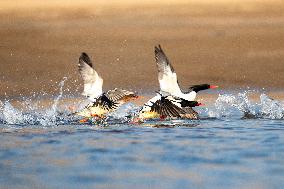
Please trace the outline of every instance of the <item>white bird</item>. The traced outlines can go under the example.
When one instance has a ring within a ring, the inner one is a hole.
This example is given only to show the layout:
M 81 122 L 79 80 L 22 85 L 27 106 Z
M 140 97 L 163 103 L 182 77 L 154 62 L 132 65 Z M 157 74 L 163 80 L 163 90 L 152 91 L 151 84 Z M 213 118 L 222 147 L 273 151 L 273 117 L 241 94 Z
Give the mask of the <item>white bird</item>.
M 75 113 L 84 117 L 101 117 L 105 114 L 112 111 L 116 110 L 119 106 L 131 100 L 138 98 L 138 96 L 133 92 L 117 88 L 103 92 L 102 85 L 103 87 L 103 79 L 99 75 L 94 68 L 91 60 L 87 54 L 83 52 L 79 58 L 79 64 L 78 62 L 79 71 L 84 83 L 84 89 L 82 95 L 86 96 L 92 102 L 88 105 L 82 110 Z
M 202 90 L 205 90 L 211 88 L 216 88 L 219 86 L 210 85 L 208 84 L 194 85 L 190 87 L 188 92 L 182 92 L 178 83 L 177 75 L 174 69 L 160 45 L 159 45 L 155 47 L 155 57 L 156 63 L 158 70 L 158 78 L 160 86 L 160 90 L 168 93 L 174 96 L 182 98 L 189 101 L 194 101 L 198 92 Z
M 145 119 L 161 117 L 180 118 L 195 119 L 199 119 L 198 113 L 191 108 L 197 106 L 203 105 L 195 101 L 196 95 L 199 91 L 211 88 L 215 88 L 218 86 L 214 86 L 207 84 L 195 85 L 191 86 L 189 91 L 185 93 L 181 91 L 178 82 L 177 75 L 173 67 L 170 63 L 167 57 L 162 49 L 160 45 L 157 46 L 159 47 L 155 46 L 155 57 L 156 63 L 158 70 L 158 79 L 160 87 L 160 93 L 148 101 L 144 105 L 139 112 L 139 119 Z

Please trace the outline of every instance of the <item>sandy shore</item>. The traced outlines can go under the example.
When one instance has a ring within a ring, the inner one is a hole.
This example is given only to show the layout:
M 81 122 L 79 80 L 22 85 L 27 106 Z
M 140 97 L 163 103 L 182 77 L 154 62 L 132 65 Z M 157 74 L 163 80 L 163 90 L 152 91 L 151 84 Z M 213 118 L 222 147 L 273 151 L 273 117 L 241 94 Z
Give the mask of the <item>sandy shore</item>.
M 66 93 L 77 94 L 82 90 L 81 80 L 78 73 L 76 65 L 79 56 L 82 51 L 89 53 L 93 59 L 97 70 L 104 79 L 105 89 L 112 88 L 117 86 L 142 92 L 150 92 L 158 88 L 157 75 L 153 53 L 154 45 L 161 44 L 168 55 L 177 73 L 181 85 L 185 90 L 190 84 L 203 83 L 209 83 L 218 85 L 223 89 L 230 89 L 251 87 L 256 88 L 265 88 L 269 90 L 282 90 L 284 82 L 284 1 L 270 0 L 229 1 L 220 0 L 212 2 L 208 0 L 172 1 L 146 1 L 142 3 L 127 0 L 121 1 L 112 0 L 107 3 L 100 1 L 85 1 L 81 2 L 64 0 L 60 1 L 48 1 L 42 2 L 30 0 L 16 1 L 0 1 L 0 96 L 5 97 L 22 95 L 28 95 L 44 91 L 51 94 L 58 91 L 58 82 L 65 76 L 69 78 L 64 88 Z

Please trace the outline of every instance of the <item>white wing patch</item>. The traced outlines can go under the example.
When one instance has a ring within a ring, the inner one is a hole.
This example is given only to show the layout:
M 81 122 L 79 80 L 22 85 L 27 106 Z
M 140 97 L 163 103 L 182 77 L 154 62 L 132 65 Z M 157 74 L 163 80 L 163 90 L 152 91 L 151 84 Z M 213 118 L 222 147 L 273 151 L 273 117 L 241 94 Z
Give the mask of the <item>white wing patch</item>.
M 192 91 L 191 93 L 183 93 L 180 88 L 178 82 L 177 75 L 174 69 L 160 45 L 157 47 L 155 47 L 155 57 L 158 69 L 158 78 L 160 86 L 160 90 L 168 93 L 171 95 L 182 98 L 189 101 L 194 101 L 196 97 L 196 92 Z
M 151 108 L 155 102 L 161 99 L 161 94 L 160 96 L 159 94 L 155 96 L 149 100 L 145 103 L 140 111 L 141 112 L 147 112 L 151 111 Z
M 159 93 L 158 94 L 146 102 L 140 111 L 145 112 L 151 111 L 151 109 L 154 103 L 156 103 L 159 99 L 160 101 L 163 95 Z M 175 105 L 181 108 L 181 99 L 175 98 L 172 96 L 166 96 L 167 101 L 168 100 Z
M 157 65 L 158 71 L 158 78 L 160 86 L 161 91 L 164 91 L 171 94 L 171 95 L 180 96 L 181 94 L 182 93 L 178 84 L 177 75 L 174 70 L 167 57 L 162 49 L 160 45 L 157 47 L 155 47 L 155 57 Z
M 102 78 L 98 76 L 97 72 L 95 72 L 93 77 L 96 78 L 94 82 L 92 81 L 93 82 L 84 83 L 84 92 L 83 90 L 82 95 L 83 95 L 87 97 L 91 100 L 93 101 L 94 99 L 98 97 L 102 94 L 102 90 L 103 80 Z
M 181 102 L 182 100 L 175 98 L 172 97 L 174 96 L 167 96 L 166 99 L 167 99 L 172 102 L 172 103 L 180 108 L 181 108 Z
M 81 74 L 84 84 L 84 89 L 82 95 L 86 96 L 87 97 L 91 100 L 94 101 L 94 99 L 98 97 L 102 94 L 102 90 L 103 80 L 94 69 L 92 65 L 92 63 L 89 57 L 86 53 L 82 53 L 79 59 L 79 63 L 78 65 L 80 74 Z
M 182 93 L 181 92 L 180 88 L 177 82 L 177 77 L 176 73 L 171 72 L 167 72 L 163 74 L 161 78 L 159 78 L 159 82 L 161 91 L 164 91 L 176 96 L 178 96 Z

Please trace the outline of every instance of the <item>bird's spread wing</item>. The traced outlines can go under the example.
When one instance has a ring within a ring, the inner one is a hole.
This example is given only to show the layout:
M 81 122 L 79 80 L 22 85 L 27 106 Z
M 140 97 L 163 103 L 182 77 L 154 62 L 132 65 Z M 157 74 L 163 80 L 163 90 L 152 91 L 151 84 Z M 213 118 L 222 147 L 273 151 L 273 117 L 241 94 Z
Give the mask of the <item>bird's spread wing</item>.
M 170 63 L 167 57 L 162 49 L 160 45 L 157 47 L 155 47 L 155 59 L 157 64 L 158 72 L 158 78 L 161 90 L 167 92 L 171 94 L 177 94 L 179 91 L 180 93 L 180 88 L 178 84 L 177 75 L 174 69 Z
M 192 119 L 199 119 L 199 117 L 198 113 L 194 110 L 193 109 L 192 107 L 184 107 L 183 109 L 186 113 L 182 115 L 183 118 Z
M 103 114 L 116 110 L 118 107 L 120 105 L 116 102 L 111 101 L 106 95 L 104 92 L 103 94 L 96 98 L 89 104 L 84 108 L 81 110 L 75 113 L 75 114 L 86 117 L 98 116 L 105 115 Z
M 153 103 L 152 108 L 151 106 L 151 111 L 157 112 L 160 116 L 171 117 L 176 117 L 178 118 L 182 116 L 180 115 L 185 113 L 185 111 L 184 110 L 173 103 L 168 99 L 164 97 L 160 97 L 162 98 Z
M 86 53 L 82 53 L 79 59 L 78 68 L 79 66 L 79 71 L 83 79 L 84 85 L 84 89 L 82 95 L 87 96 L 90 100 L 94 101 L 93 100 L 98 97 L 102 94 L 102 90 L 103 80 L 94 69 L 91 61 L 89 57 Z
M 154 113 L 149 115 L 157 116 L 158 115 L 162 117 L 179 118 L 180 118 L 198 119 L 198 113 L 194 111 L 191 107 L 197 106 L 199 102 L 193 101 L 188 101 L 184 99 L 175 96 L 169 95 L 165 96 L 159 92 L 158 92 L 156 96 L 152 98 L 147 102 L 144 105 L 139 112 L 141 116 L 146 115 L 146 117 L 148 116 L 147 112 L 152 113 L 150 112 Z
M 138 96 L 133 92 L 121 89 L 115 88 L 115 89 L 107 91 L 107 93 L 106 94 L 109 99 L 115 102 L 121 101 L 126 102 L 128 101 L 128 99 L 136 98 Z
M 99 107 L 105 110 L 110 111 L 116 110 L 118 107 L 118 103 L 113 101 L 107 97 L 107 96 L 104 92 L 101 96 L 96 99 L 95 100 L 90 106 L 95 107 Z

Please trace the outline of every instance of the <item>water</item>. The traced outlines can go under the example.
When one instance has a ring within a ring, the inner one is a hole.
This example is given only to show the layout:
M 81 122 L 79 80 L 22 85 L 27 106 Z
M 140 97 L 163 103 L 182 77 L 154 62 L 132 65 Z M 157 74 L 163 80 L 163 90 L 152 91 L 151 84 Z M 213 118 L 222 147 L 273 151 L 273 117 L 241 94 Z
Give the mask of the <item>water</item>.
M 267 95 L 262 94 L 257 102 L 250 101 L 247 92 L 235 94 L 221 94 L 212 106 L 197 109 L 203 119 L 195 121 L 185 120 L 149 121 L 142 124 L 132 124 L 126 116 L 138 107 L 132 104 L 125 105 L 121 110 L 110 115 L 114 118 L 100 124 L 78 124 L 77 119 L 69 116 L 69 110 L 60 110 L 57 105 L 62 96 L 62 92 L 52 100 L 55 100 L 51 106 L 43 108 L 26 100 L 23 104 L 28 104 L 25 110 L 18 109 L 5 100 L 0 103 L 0 188 L 284 188 L 284 113 L 283 102 L 270 99 Z

